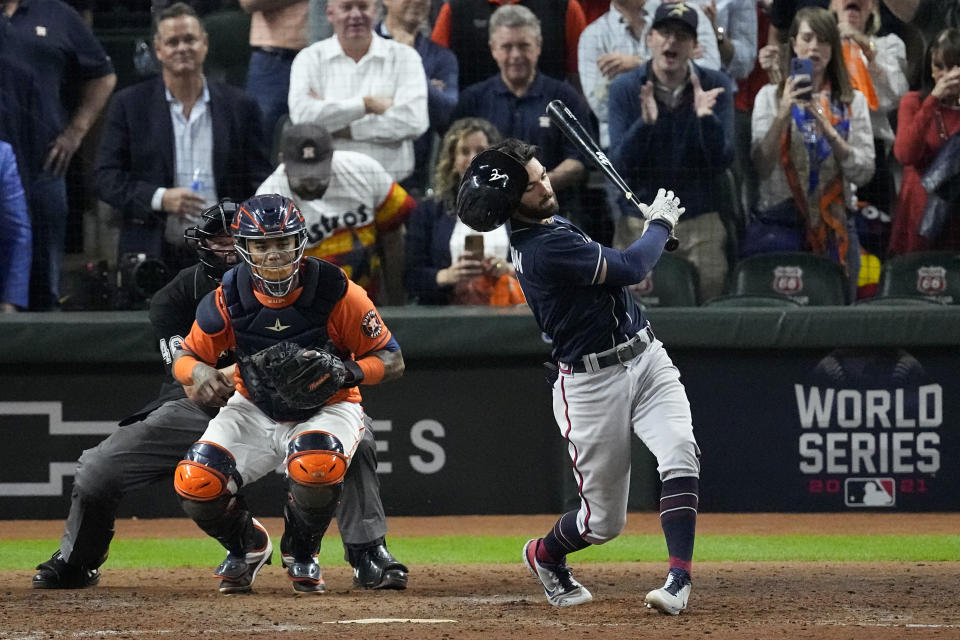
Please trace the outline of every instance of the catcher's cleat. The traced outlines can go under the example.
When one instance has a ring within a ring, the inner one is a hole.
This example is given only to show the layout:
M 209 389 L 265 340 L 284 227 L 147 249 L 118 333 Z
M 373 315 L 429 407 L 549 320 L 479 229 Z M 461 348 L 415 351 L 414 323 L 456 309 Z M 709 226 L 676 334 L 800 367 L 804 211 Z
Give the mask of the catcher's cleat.
M 242 557 L 230 553 L 215 571 L 213 575 L 222 579 L 219 588 L 220 593 L 226 595 L 251 592 L 256 577 L 263 565 L 271 563 L 272 545 L 269 535 L 263 526 L 254 518 L 252 520 L 256 535 L 255 546 Z
M 291 558 L 291 562 L 287 566 L 287 571 L 288 575 L 292 581 L 293 590 L 298 594 L 322 594 L 325 590 L 325 583 L 323 578 L 322 571 L 315 557 L 308 562 L 297 562 Z
M 365 589 L 389 589 L 402 590 L 406 589 L 409 571 L 407 567 L 395 559 L 386 547 L 383 542 L 360 549 L 348 549 L 348 559 L 353 567 L 353 583 L 356 588 Z
M 686 570 L 679 568 L 673 568 L 669 571 L 664 587 L 648 592 L 645 598 L 645 602 L 648 608 L 655 608 L 664 614 L 677 615 L 686 609 L 691 589 L 691 579 L 689 574 Z
M 98 569 L 87 569 L 81 566 L 73 565 L 66 562 L 58 549 L 49 560 L 37 566 L 38 573 L 32 578 L 32 587 L 36 589 L 80 589 L 97 585 L 101 575 Z
M 523 549 L 523 561 L 532 574 L 537 577 L 543 588 L 548 602 L 554 606 L 573 606 L 592 601 L 592 594 L 583 586 L 572 577 L 571 571 L 564 562 L 557 564 L 542 563 L 536 559 L 535 552 L 540 539 L 532 539 L 527 542 Z
M 285 530 L 281 537 L 280 547 L 281 559 L 281 566 L 285 569 L 291 566 L 294 561 L 293 554 L 291 548 L 293 544 L 292 535 Z

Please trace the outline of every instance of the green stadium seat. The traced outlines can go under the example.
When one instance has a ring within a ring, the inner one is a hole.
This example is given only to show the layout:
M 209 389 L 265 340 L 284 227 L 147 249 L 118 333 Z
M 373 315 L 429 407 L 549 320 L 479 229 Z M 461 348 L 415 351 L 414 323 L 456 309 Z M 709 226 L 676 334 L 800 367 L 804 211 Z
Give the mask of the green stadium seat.
M 733 294 L 729 294 L 713 298 L 705 302 L 702 307 L 801 307 L 800 303 L 788 297 L 774 294 L 765 295 L 757 294 L 745 294 L 741 295 Z
M 927 251 L 907 254 L 890 258 L 883 264 L 877 298 L 896 297 L 908 297 L 925 299 L 942 304 L 960 304 L 960 253 L 941 251 Z
M 642 308 L 667 307 L 697 307 L 698 274 L 695 266 L 685 259 L 664 252 L 653 270 L 641 283 L 630 287 L 632 295 Z
M 859 300 L 854 304 L 858 305 L 885 306 L 919 306 L 940 305 L 944 304 L 934 299 L 918 296 L 885 296 L 879 295 L 872 297 Z
M 721 221 L 726 232 L 727 238 L 725 249 L 728 264 L 731 272 L 739 254 L 739 240 L 743 235 L 746 219 L 741 203 L 738 186 L 732 169 L 728 168 L 714 176 L 714 192 Z
M 772 295 L 785 296 L 803 306 L 847 305 L 846 292 L 847 280 L 838 264 L 825 257 L 804 252 L 771 252 L 747 257 L 737 263 L 731 278 L 731 295 Z

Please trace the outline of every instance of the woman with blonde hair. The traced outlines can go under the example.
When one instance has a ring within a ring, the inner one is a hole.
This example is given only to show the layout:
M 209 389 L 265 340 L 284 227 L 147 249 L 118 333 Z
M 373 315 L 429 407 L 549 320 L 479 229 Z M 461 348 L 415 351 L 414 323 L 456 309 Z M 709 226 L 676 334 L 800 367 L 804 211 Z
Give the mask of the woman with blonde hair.
M 443 138 L 438 156 L 433 196 L 420 202 L 407 221 L 405 282 L 408 294 L 420 304 L 500 304 L 502 295 L 490 300 L 494 285 L 499 281 L 508 289 L 506 299 L 508 304 L 517 304 L 524 301 L 512 275 L 512 267 L 509 261 L 509 231 L 506 227 L 480 234 L 466 227 L 456 216 L 455 203 L 460 180 L 475 154 L 500 141 L 501 135 L 491 123 L 481 118 L 463 118 L 454 122 Z M 468 241 L 482 244 L 482 251 L 466 248 Z M 475 238 L 482 234 L 482 241 Z
M 797 12 L 789 32 L 789 38 L 781 55 L 781 78 L 779 84 L 765 86 L 757 93 L 752 120 L 752 155 L 759 177 L 758 217 L 762 220 L 776 220 L 794 234 L 776 249 L 806 250 L 829 257 L 840 263 L 850 280 L 850 299 L 855 295 L 859 270 L 859 245 L 852 217 L 848 219 L 847 210 L 855 205 L 855 185 L 865 185 L 873 175 L 875 156 L 869 109 L 862 92 L 852 89 L 844 63 L 839 29 L 832 13 L 819 7 L 806 7 Z M 790 73 L 795 58 L 810 60 L 811 75 Z M 765 247 L 753 247 L 758 252 Z

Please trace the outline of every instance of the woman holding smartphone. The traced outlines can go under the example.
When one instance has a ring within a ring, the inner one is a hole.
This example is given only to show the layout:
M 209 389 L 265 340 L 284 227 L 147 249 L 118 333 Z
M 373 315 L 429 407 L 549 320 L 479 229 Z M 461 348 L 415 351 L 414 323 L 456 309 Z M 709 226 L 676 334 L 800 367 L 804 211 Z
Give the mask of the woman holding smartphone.
M 438 157 L 433 196 L 420 202 L 407 220 L 405 285 L 409 295 L 419 303 L 436 305 L 478 303 L 477 296 L 470 293 L 470 285 L 480 278 L 488 277 L 495 280 L 513 272 L 509 259 L 509 233 L 506 226 L 480 235 L 457 219 L 455 203 L 460 180 L 474 156 L 487 147 L 500 141 L 500 134 L 492 124 L 481 118 L 464 118 L 454 122 L 442 140 Z
M 757 93 L 752 119 L 752 156 L 759 178 L 758 218 L 774 218 L 788 230 L 789 237 L 772 250 L 805 250 L 829 257 L 840 264 L 849 278 L 851 299 L 855 296 L 859 270 L 859 245 L 852 219 L 846 215 L 856 200 L 854 185 L 865 185 L 873 175 L 875 156 L 869 108 L 862 93 L 851 88 L 842 55 L 842 46 L 836 19 L 828 10 L 807 6 L 796 13 L 789 32 L 789 39 L 781 53 L 782 77 L 778 84 L 765 86 Z

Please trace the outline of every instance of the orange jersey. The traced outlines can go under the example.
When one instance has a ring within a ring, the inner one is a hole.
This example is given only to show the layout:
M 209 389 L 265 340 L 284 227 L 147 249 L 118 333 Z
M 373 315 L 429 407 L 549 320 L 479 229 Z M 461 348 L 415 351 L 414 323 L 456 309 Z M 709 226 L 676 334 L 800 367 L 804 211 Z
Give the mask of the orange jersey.
M 334 305 L 328 316 L 326 329 L 330 339 L 341 353 L 349 353 L 352 359 L 359 360 L 385 347 L 391 339 L 392 335 L 362 287 L 347 279 L 345 295 Z M 236 349 L 237 342 L 221 285 L 203 301 L 198 309 L 198 316 L 183 344 L 185 349 L 207 364 L 214 364 L 222 352 Z M 302 285 L 282 298 L 273 298 L 255 291 L 256 298 L 263 305 L 263 312 L 257 316 L 258 322 L 273 330 L 270 321 L 274 319 L 270 311 L 283 309 L 292 305 L 299 299 L 303 291 Z M 327 404 L 343 401 L 359 403 L 362 398 L 357 386 L 339 390 Z M 252 399 L 251 394 L 244 383 L 239 366 L 234 374 L 236 389 L 246 397 Z M 275 319 L 277 329 L 284 328 L 278 315 Z M 277 342 L 284 339 L 278 332 Z M 190 382 L 182 379 L 183 384 Z M 178 373 L 178 378 L 184 377 Z

